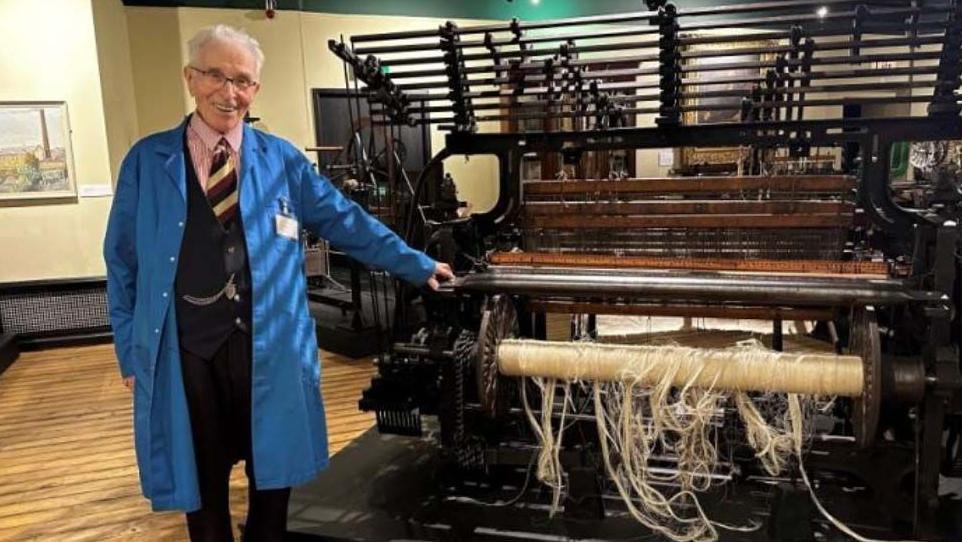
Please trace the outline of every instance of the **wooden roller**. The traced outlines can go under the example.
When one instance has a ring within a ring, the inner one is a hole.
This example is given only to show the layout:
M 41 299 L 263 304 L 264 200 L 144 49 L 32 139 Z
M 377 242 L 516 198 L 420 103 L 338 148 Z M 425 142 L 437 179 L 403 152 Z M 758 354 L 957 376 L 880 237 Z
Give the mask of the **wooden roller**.
M 572 343 L 506 339 L 497 346 L 497 362 L 500 373 L 507 376 L 520 376 L 593 381 L 636 380 L 641 384 L 654 384 L 672 372 L 672 385 L 735 391 L 773 392 L 855 397 L 862 396 L 865 380 L 862 360 L 859 356 L 815 354 L 785 353 L 749 348 L 711 349 L 668 346 L 646 346 Z

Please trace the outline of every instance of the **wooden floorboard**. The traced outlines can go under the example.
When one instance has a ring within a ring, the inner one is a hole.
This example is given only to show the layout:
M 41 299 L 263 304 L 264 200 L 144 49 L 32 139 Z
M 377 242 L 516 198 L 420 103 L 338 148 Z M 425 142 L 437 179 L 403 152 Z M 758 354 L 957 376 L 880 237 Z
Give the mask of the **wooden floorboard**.
M 153 513 L 141 495 L 133 447 L 131 396 L 121 384 L 111 344 L 85 347 L 65 348 L 26 353 L 0 377 L 0 541 L 46 541 L 69 542 L 142 540 L 159 541 L 183 541 L 188 540 L 182 513 Z M 356 404 L 374 371 L 373 363 L 323 353 L 322 393 L 324 397 L 332 455 L 373 425 L 373 415 L 359 412 Z M 236 524 L 246 515 L 247 482 L 241 464 L 232 471 L 231 506 Z

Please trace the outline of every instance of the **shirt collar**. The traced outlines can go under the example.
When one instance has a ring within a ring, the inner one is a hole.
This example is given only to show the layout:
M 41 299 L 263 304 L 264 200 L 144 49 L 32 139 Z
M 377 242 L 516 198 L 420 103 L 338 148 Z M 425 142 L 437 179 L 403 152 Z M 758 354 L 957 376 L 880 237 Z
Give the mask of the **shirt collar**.
M 214 130 L 195 112 L 191 117 L 188 127 L 198 135 L 203 143 L 209 150 L 213 151 L 222 137 L 226 139 L 228 143 L 235 152 L 239 152 L 241 146 L 243 135 L 243 122 L 240 123 L 227 133 L 223 134 Z

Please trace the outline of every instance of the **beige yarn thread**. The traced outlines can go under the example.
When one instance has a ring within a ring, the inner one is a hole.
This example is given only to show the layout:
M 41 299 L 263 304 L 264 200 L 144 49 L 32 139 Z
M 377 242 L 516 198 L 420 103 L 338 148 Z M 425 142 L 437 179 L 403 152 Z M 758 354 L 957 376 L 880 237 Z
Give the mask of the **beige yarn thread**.
M 815 495 L 802 462 L 803 429 L 804 421 L 801 396 L 794 393 L 787 393 L 787 408 L 782 430 L 766 421 L 752 399 L 742 390 L 716 391 L 714 385 L 720 377 L 716 372 L 711 386 L 697 388 L 693 383 L 704 382 L 703 370 L 690 370 L 707 350 L 676 348 L 673 359 L 650 364 L 632 363 L 611 382 L 597 381 L 593 382 L 593 396 L 601 453 L 606 471 L 631 515 L 643 525 L 675 542 L 712 542 L 718 540 L 718 528 L 743 531 L 756 530 L 760 525 L 741 527 L 712 522 L 705 514 L 696 493 L 709 489 L 718 454 L 709 429 L 719 405 L 730 395 L 745 426 L 748 441 L 767 472 L 775 476 L 783 471 L 792 455 L 798 457 L 801 474 L 819 511 L 838 528 L 860 542 L 878 542 L 855 534 L 825 510 Z M 552 488 L 552 515 L 560 508 L 564 475 L 560 460 L 565 419 L 570 402 L 570 383 L 582 378 L 569 378 L 560 385 L 564 391 L 559 427 L 556 435 L 552 422 L 553 407 L 559 382 L 553 378 L 532 377 L 542 394 L 541 419 L 535 419 L 522 384 L 521 393 L 527 417 L 541 445 L 538 460 L 538 478 Z M 678 459 L 678 469 L 671 473 L 657 473 L 647 468 L 650 458 L 658 447 L 674 452 Z M 756 348 L 725 349 L 737 359 L 768 359 Z M 670 497 L 658 489 L 656 484 L 676 483 L 680 489 Z M 786 369 L 785 360 L 801 363 L 807 356 L 778 357 L 778 370 Z M 581 354 L 598 345 L 577 345 Z M 679 387 L 680 373 L 685 373 L 685 382 Z
M 741 418 L 745 425 L 748 442 L 756 452 L 756 456 L 762 464 L 768 474 L 775 476 L 781 473 L 785 467 L 786 459 L 802 444 L 802 428 L 801 417 L 797 423 L 792 417 L 792 431 L 787 433 L 780 433 L 771 426 L 762 416 L 755 404 L 747 394 L 740 392 L 734 395 L 734 400 Z M 798 396 L 790 393 L 789 397 L 790 413 L 793 396 L 798 403 Z
M 735 530 L 753 530 L 758 527 L 735 527 L 711 522 L 704 513 L 695 492 L 709 489 L 717 453 L 708 431 L 723 394 L 688 386 L 678 391 L 675 401 L 669 401 L 677 368 L 683 363 L 679 360 L 654 386 L 647 385 L 645 375 L 637 375 L 636 380 L 612 384 L 596 382 L 593 387 L 596 418 L 605 468 L 632 516 L 642 524 L 676 542 L 704 542 L 717 540 L 717 527 Z M 541 445 L 538 461 L 538 478 L 552 489 L 552 514 L 559 510 L 563 488 L 563 474 L 560 458 L 564 420 L 570 400 L 570 391 L 566 385 L 558 435 L 554 434 L 550 415 L 558 382 L 534 377 L 533 381 L 542 393 L 542 416 L 536 419 L 527 398 L 525 386 L 521 386 L 526 415 Z M 679 458 L 679 469 L 673 473 L 661 474 L 651 471 L 648 464 L 653 451 L 658 448 L 675 450 Z M 667 497 L 656 484 L 677 483 L 682 490 Z M 635 408 L 647 402 L 650 419 L 643 416 L 644 408 Z M 617 465 L 612 462 L 612 456 L 621 459 Z M 602 401 L 602 395 L 608 395 L 608 402 Z M 684 510 L 691 508 L 695 512 L 686 514 Z
M 521 389 L 521 394 L 526 416 L 541 445 L 541 450 L 538 456 L 536 474 L 538 480 L 550 487 L 553 492 L 552 496 L 551 517 L 560 509 L 560 503 L 563 491 L 563 470 L 560 459 L 561 446 L 570 393 L 566 384 L 558 432 L 555 436 L 552 420 L 553 408 L 557 386 L 557 380 L 532 377 L 531 379 L 541 391 L 542 397 L 542 404 L 540 420 L 535 418 L 527 398 L 526 386 L 522 384 Z

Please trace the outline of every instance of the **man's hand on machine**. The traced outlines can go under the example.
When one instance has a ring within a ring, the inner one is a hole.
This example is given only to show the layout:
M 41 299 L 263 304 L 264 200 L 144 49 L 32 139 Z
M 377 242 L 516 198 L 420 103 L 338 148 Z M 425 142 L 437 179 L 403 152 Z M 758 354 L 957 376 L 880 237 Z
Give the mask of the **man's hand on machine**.
M 427 284 L 432 290 L 437 291 L 440 287 L 440 282 L 444 282 L 449 280 L 453 280 L 455 276 L 449 265 L 445 263 L 437 262 L 435 268 L 433 275 L 427 280 Z

